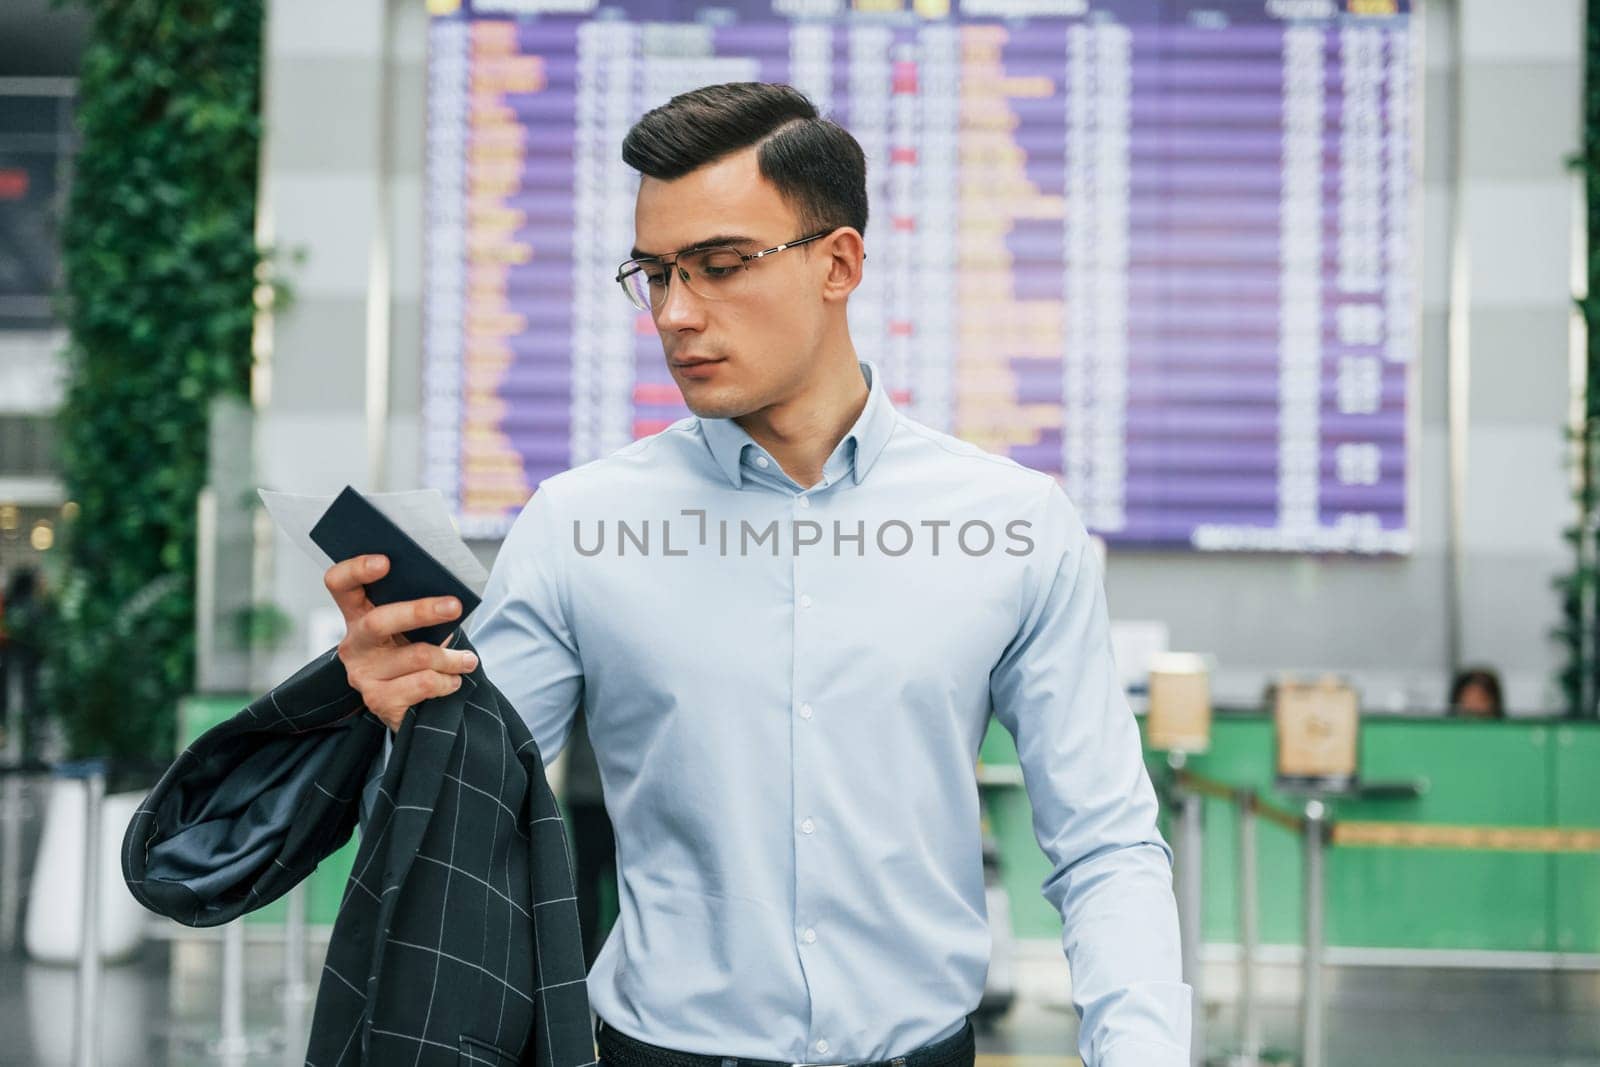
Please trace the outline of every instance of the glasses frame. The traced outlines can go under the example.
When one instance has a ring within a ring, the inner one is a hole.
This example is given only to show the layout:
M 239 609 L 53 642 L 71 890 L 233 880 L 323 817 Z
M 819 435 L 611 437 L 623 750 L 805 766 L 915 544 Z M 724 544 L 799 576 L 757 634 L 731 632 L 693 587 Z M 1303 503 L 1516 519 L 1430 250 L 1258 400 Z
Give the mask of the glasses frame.
M 665 301 L 671 278 L 676 274 L 684 274 L 683 283 L 688 286 L 687 272 L 677 268 L 677 261 L 680 256 L 703 252 L 712 249 L 727 249 L 740 257 L 742 269 L 748 270 L 750 262 L 802 245 L 828 235 L 841 228 L 836 226 L 754 253 L 743 253 L 731 245 L 715 244 L 688 248 L 667 257 L 642 257 L 624 262 L 619 268 L 615 280 L 622 288 L 630 304 L 638 310 L 654 312 L 661 305 L 642 306 L 629 283 L 629 278 L 649 265 L 660 265 L 669 269 L 663 276 L 668 281 L 662 288 L 662 305 Z M 719 299 L 715 297 L 707 297 L 697 292 L 704 299 Z

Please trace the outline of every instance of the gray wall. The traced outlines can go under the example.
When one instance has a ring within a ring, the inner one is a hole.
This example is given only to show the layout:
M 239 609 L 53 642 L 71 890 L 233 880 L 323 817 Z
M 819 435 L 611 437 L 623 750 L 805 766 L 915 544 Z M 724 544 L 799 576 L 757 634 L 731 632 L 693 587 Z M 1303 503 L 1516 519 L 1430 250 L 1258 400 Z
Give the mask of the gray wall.
M 420 146 L 424 14 L 419 3 L 347 0 L 331 5 L 310 0 L 271 0 L 268 9 L 262 196 L 263 238 L 280 249 L 304 252 L 304 262 L 286 273 L 294 294 L 290 307 L 272 317 L 262 343 L 270 348 L 269 371 L 258 378 L 256 446 L 259 484 L 283 491 L 332 494 L 348 483 L 365 492 L 415 486 L 415 434 L 407 429 L 404 409 L 393 413 L 398 425 L 389 433 L 388 382 L 408 383 L 398 391 L 415 413 L 417 359 L 405 353 L 418 344 L 417 281 L 421 254 L 404 241 L 420 232 L 420 147 L 406 155 L 386 133 L 386 118 L 395 115 L 394 130 L 416 125 L 415 145 Z M 254 686 L 263 688 L 295 670 L 315 648 L 328 646 L 344 630 L 322 583 L 321 571 L 281 535 L 270 534 L 270 551 L 263 552 L 257 594 L 280 605 L 300 623 L 285 645 L 256 664 Z M 392 278 L 386 330 L 382 318 L 384 300 L 368 300 L 383 278 Z M 382 358 L 385 334 L 393 338 L 388 375 Z M 391 470 L 385 467 L 390 449 L 400 458 Z
M 1550 575 L 1570 568 L 1560 531 L 1574 519 L 1561 429 L 1572 397 L 1572 338 L 1582 339 L 1570 296 L 1583 277 L 1584 217 L 1582 183 L 1563 163 L 1581 144 L 1583 8 L 1580 0 L 1549 2 L 1514 13 L 1508 6 L 1473 0 L 1462 19 L 1461 228 L 1468 254 L 1467 349 L 1470 356 L 1463 533 L 1465 583 L 1461 610 L 1464 655 L 1505 665 L 1512 699 L 1517 707 L 1560 706 L 1551 677 L 1561 657 L 1546 633 L 1557 621 L 1557 601 L 1549 586 Z
M 1441 705 L 1451 664 L 1450 445 L 1447 398 L 1452 283 L 1461 317 L 1456 358 L 1469 372 L 1456 417 L 1465 429 L 1458 626 L 1461 656 L 1500 667 L 1516 711 L 1555 707 L 1556 649 L 1545 636 L 1558 614 L 1548 579 L 1568 566 L 1559 533 L 1571 514 L 1559 432 L 1569 401 L 1572 272 L 1582 222 L 1580 189 L 1562 166 L 1580 137 L 1581 0 L 1541 0 L 1536 11 L 1486 0 L 1426 0 L 1420 20 L 1424 43 L 1421 351 L 1412 455 L 1416 552 L 1398 561 L 1113 552 L 1107 584 L 1114 617 L 1167 621 L 1174 647 L 1215 653 L 1219 700 L 1253 700 L 1275 672 L 1336 670 L 1354 677 L 1374 711 Z M 422 5 L 410 2 L 271 0 L 267 96 L 266 203 L 278 242 L 306 247 L 308 259 L 296 278 L 297 304 L 274 320 L 272 396 L 263 409 L 258 440 L 263 484 L 296 492 L 410 488 L 419 485 L 423 96 L 426 28 Z M 269 594 L 304 620 L 328 601 L 315 568 L 278 543 Z M 388 377 L 369 369 L 368 342 L 383 340 L 367 301 L 377 237 L 378 262 L 392 282 L 387 320 Z M 260 683 L 275 681 L 304 660 L 304 635 L 263 668 Z M 487 562 L 496 546 L 475 545 Z

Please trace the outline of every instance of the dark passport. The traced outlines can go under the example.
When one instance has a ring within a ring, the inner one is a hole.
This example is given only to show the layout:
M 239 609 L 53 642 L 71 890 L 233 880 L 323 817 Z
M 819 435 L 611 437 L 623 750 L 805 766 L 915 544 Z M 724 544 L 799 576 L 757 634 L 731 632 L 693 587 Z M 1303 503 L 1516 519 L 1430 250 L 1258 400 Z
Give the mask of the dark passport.
M 417 599 L 455 596 L 463 608 L 454 618 L 403 632 L 408 641 L 439 645 L 481 603 L 478 595 L 351 486 L 346 485 L 310 531 L 310 538 L 337 563 L 362 555 L 381 554 L 388 558 L 389 568 L 382 577 L 365 585 L 366 594 L 375 606 Z

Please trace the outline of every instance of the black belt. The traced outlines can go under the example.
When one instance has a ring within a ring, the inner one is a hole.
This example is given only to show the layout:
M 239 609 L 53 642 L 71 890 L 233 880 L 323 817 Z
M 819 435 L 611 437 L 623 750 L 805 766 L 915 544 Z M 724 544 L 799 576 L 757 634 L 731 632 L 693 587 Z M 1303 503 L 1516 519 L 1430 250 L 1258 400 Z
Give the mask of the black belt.
M 627 1036 L 599 1019 L 597 1026 L 597 1044 L 602 1067 L 823 1067 L 814 1060 L 806 1064 L 693 1054 L 652 1045 Z M 824 1067 L 973 1067 L 975 1060 L 974 1030 L 970 1022 L 966 1022 L 957 1033 L 892 1059 L 856 1064 L 826 1063 Z

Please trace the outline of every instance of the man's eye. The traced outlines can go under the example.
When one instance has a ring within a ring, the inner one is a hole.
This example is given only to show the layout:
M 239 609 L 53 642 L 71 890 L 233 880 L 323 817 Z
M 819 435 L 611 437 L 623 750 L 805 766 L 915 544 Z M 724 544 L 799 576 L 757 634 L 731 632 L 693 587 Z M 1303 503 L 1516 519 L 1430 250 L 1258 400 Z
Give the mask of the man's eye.
M 699 271 L 708 278 L 724 278 L 743 267 L 743 259 L 737 252 L 729 250 L 718 250 L 704 256 L 698 265 Z

